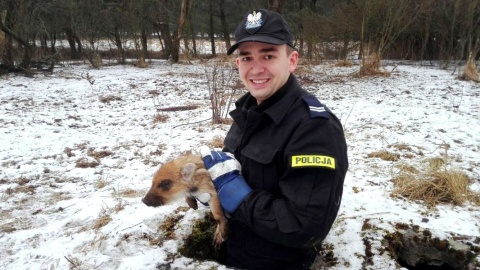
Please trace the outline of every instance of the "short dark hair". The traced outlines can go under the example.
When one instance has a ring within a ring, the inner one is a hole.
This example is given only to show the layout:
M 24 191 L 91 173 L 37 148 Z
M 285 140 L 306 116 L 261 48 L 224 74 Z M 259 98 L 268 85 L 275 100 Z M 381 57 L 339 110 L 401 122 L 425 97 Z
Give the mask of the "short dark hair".
M 295 49 L 289 46 L 286 46 L 286 48 L 287 56 L 291 54 L 292 52 L 297 51 Z

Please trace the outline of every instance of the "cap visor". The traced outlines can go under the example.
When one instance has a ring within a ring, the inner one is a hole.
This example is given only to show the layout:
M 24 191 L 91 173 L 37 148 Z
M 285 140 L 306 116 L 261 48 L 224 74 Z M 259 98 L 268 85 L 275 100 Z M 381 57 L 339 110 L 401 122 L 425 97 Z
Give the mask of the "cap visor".
M 246 42 L 260 42 L 269 44 L 278 45 L 287 44 L 288 42 L 287 41 L 276 38 L 269 36 L 249 36 L 239 40 L 232 46 L 228 49 L 227 54 L 227 55 L 231 55 L 238 47 L 241 43 Z

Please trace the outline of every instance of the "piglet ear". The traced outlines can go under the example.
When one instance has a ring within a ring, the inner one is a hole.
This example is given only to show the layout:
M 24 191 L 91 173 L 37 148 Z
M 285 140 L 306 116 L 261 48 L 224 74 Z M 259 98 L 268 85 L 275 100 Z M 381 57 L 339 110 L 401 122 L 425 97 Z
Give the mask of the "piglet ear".
M 193 163 L 188 163 L 184 165 L 181 170 L 181 176 L 184 181 L 191 181 L 192 179 L 192 177 L 196 169 L 196 165 Z

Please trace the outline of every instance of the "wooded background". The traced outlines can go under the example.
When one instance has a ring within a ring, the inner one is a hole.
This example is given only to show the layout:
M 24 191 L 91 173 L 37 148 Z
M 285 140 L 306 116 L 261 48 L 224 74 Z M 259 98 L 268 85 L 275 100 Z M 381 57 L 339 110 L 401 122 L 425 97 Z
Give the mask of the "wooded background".
M 266 0 L 262 1 L 214 0 L 196 1 L 190 0 L 0 0 L 0 34 L 1 70 L 26 70 L 40 61 L 51 63 L 73 59 L 88 59 L 95 68 L 104 57 L 114 58 L 120 63 L 125 63 L 127 59 L 136 59 L 141 62 L 147 59 L 161 58 L 177 62 L 183 57 L 187 58 L 214 57 L 223 52 L 235 42 L 232 32 L 245 14 L 259 8 L 267 8 L 281 13 L 289 23 L 295 35 L 295 45 L 303 58 L 311 60 L 332 59 L 342 60 L 362 58 L 373 54 L 382 59 L 441 60 L 445 65 L 469 59 L 478 59 L 480 48 L 480 0 Z M 208 54 L 199 53 L 198 46 L 207 42 L 212 48 Z M 157 39 L 161 49 L 148 48 L 152 39 Z M 100 44 L 107 39 L 113 46 L 106 51 Z M 61 40 L 69 42 L 67 47 L 58 46 Z M 221 52 L 216 52 L 217 48 L 222 48 Z

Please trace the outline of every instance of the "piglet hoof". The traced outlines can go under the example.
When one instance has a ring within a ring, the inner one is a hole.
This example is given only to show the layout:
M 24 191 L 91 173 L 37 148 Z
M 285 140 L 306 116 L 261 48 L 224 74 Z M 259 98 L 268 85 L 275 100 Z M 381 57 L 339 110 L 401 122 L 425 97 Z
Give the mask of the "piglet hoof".
M 222 226 L 219 224 L 217 224 L 213 239 L 213 244 L 216 249 L 220 248 L 220 245 L 227 239 L 228 233 L 226 227 L 224 226 L 222 230 Z

